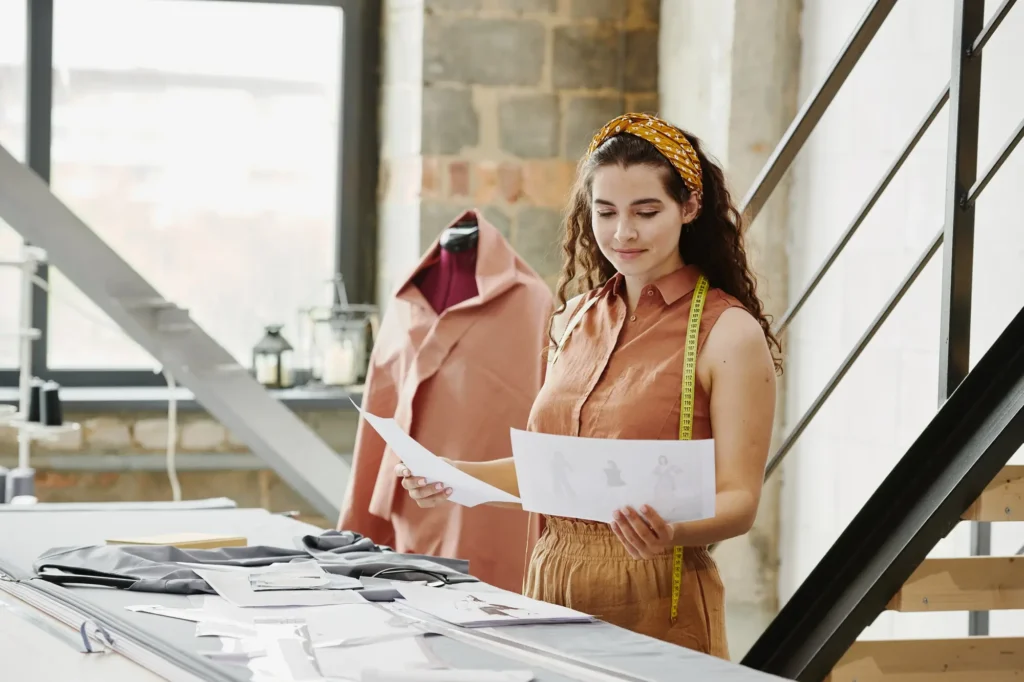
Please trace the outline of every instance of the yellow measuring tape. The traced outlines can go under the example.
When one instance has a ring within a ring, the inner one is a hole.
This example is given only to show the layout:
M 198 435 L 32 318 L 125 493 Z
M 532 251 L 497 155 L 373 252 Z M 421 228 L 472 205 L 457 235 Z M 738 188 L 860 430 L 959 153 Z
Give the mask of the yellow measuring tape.
M 696 285 L 691 304 L 684 351 L 679 424 L 679 440 L 692 440 L 697 350 L 700 324 L 704 303 L 710 285 L 704 276 L 700 276 Z M 683 562 L 683 546 L 675 546 L 673 552 L 671 622 L 675 623 L 677 619 L 681 589 Z

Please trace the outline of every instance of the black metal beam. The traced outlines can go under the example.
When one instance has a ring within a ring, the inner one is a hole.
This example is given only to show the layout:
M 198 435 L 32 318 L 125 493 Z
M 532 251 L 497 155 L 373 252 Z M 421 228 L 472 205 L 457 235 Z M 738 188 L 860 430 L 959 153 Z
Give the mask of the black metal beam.
M 961 516 L 1024 442 L 1024 343 L 1024 309 L 1021 310 L 947 401 L 742 660 L 742 664 L 761 671 L 804 682 L 823 681 L 865 627 L 871 623 L 939 541 L 959 522 Z
M 952 72 L 950 82 L 950 104 L 945 210 L 945 247 L 944 251 L 940 340 L 939 401 L 943 401 L 954 391 L 970 370 L 970 349 L 975 205 L 967 198 L 977 179 L 982 52 L 974 52 L 974 44 L 980 40 L 984 26 L 984 0 L 954 0 Z M 987 555 L 991 549 L 990 527 L 983 523 L 971 524 L 971 555 Z M 988 632 L 988 612 L 972 612 L 969 617 L 969 635 L 982 635 Z
M 784 332 L 814 291 L 852 237 L 856 232 L 926 132 L 949 98 L 949 88 L 948 84 L 935 101 L 882 179 L 876 186 L 847 228 L 811 278 L 808 284 L 775 325 L 775 333 L 780 334 Z
M 1017 0 L 1004 0 L 1003 4 L 999 7 L 993 16 L 985 26 L 975 41 L 972 47 L 972 54 L 980 53 L 991 38 Z
M 749 225 L 753 222 L 792 164 L 795 158 L 867 48 L 895 4 L 897 0 L 875 0 L 863 16 L 822 82 L 801 109 L 741 203 L 740 212 L 745 215 Z
M 945 208 L 945 244 L 943 266 L 942 314 L 940 345 L 940 402 L 946 399 L 967 374 L 970 368 L 970 338 L 974 227 L 975 216 L 974 207 L 968 200 L 969 189 L 976 183 L 978 166 L 978 142 L 982 53 L 973 53 L 973 46 L 983 27 L 984 0 L 954 0 L 954 44 L 950 85 L 950 104 Z
M 968 193 L 968 202 L 973 204 L 988 185 L 991 180 L 1016 148 L 1024 136 L 1024 119 L 1022 119 L 1013 133 L 1004 144 L 999 152 Z
M 892 295 L 857 342 L 823 389 L 787 435 L 784 441 L 768 461 L 765 472 L 765 481 L 771 476 L 855 362 L 922 272 L 943 242 L 943 233 L 941 229 L 933 238 Z
M 336 212 L 338 222 L 337 271 L 344 277 L 349 302 L 367 303 L 374 301 L 376 285 L 376 203 L 379 144 L 378 121 L 381 51 L 380 33 L 381 3 L 374 0 L 343 0 L 342 5 L 344 19 L 341 115 L 338 166 L 338 200 Z
M 27 4 L 27 98 L 26 122 L 27 128 L 26 164 L 46 182 L 50 182 L 51 162 L 52 113 L 53 18 L 54 14 L 53 0 L 25 0 Z M 35 375 L 47 367 L 48 329 L 48 293 L 43 287 L 33 286 L 31 326 L 40 331 L 40 337 L 32 345 L 31 363 Z M 45 283 L 48 279 L 48 267 L 42 263 L 37 270 L 37 277 Z

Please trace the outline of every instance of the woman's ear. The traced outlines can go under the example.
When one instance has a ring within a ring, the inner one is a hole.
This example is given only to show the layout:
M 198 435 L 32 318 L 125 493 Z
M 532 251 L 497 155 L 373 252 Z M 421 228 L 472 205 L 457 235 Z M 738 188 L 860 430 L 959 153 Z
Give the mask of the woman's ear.
M 682 206 L 682 221 L 684 225 L 691 223 L 698 216 L 701 206 L 696 193 L 691 192 L 689 196 Z

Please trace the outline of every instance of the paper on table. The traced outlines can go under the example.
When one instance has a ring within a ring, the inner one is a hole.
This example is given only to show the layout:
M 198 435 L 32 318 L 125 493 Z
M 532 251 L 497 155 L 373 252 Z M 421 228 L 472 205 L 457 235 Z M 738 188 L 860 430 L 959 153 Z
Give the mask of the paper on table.
M 250 585 L 248 574 L 197 569 L 192 569 L 221 596 L 234 605 L 239 607 L 290 606 L 314 606 L 352 604 L 363 604 L 367 602 L 354 590 L 298 590 L 276 591 L 254 591 Z
M 248 628 L 259 622 L 278 620 L 301 620 L 306 623 L 314 646 L 318 648 L 346 646 L 361 640 L 370 643 L 404 637 L 415 637 L 424 635 L 430 628 L 417 621 L 394 614 L 371 603 L 309 607 L 237 607 L 218 596 L 206 596 L 202 610 L 205 616 L 218 622 L 231 622 Z
M 324 571 L 318 562 L 313 559 L 304 561 L 278 562 L 264 567 L 254 568 L 249 571 L 250 587 L 255 591 L 289 590 L 296 589 L 361 589 L 363 586 L 359 579 L 348 576 L 330 574 Z
M 388 445 L 399 459 L 407 466 L 414 476 L 425 478 L 429 482 L 441 482 L 452 489 L 451 501 L 467 507 L 472 507 L 489 502 L 500 502 L 519 503 L 519 498 L 475 478 L 452 466 L 432 453 L 403 431 L 393 419 L 385 419 L 366 412 L 357 406 L 361 414 Z
M 461 669 L 425 670 L 385 670 L 372 668 L 362 670 L 359 678 L 359 682 L 530 682 L 536 678 L 531 670 L 515 670 L 503 671 L 482 669 L 478 670 Z
M 226 572 L 234 572 L 247 573 L 251 570 L 244 566 L 238 566 L 223 564 L 206 564 L 187 562 L 174 562 L 178 565 L 193 569 L 214 570 Z
M 523 510 L 546 514 L 611 523 L 613 511 L 624 506 L 650 505 L 668 522 L 690 521 L 713 517 L 715 512 L 715 468 L 713 440 L 672 441 L 662 440 L 648 441 L 582 438 L 511 430 L 513 452 Z
M 219 637 L 239 639 L 250 638 L 256 636 L 256 631 L 254 626 L 246 623 L 215 620 L 202 620 L 196 623 L 195 637 L 211 637 L 215 636 Z
M 158 605 L 131 605 L 124 608 L 130 611 L 141 613 L 145 613 L 193 622 L 200 622 L 205 619 L 205 614 L 203 610 L 199 609 L 183 609 Z
M 536 600 L 506 590 L 458 590 L 410 585 L 400 587 L 406 605 L 424 613 L 452 624 L 468 628 L 551 623 L 577 623 L 594 621 L 593 616 L 558 605 Z

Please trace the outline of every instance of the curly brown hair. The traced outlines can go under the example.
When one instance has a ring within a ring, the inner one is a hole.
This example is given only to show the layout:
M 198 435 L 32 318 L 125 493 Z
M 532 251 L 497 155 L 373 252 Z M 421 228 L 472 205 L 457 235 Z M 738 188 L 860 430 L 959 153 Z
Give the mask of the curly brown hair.
M 749 266 L 744 244 L 742 216 L 734 204 L 721 169 L 703 152 L 701 140 L 682 130 L 700 160 L 703 191 L 702 206 L 696 218 L 684 227 L 680 235 L 679 250 L 684 262 L 700 269 L 711 285 L 738 299 L 759 322 L 772 355 L 777 373 L 782 371 L 781 345 L 771 329 L 771 320 L 756 292 L 756 280 Z M 565 219 L 562 246 L 564 261 L 557 289 L 556 316 L 565 310 L 570 290 L 576 293 L 597 288 L 617 273 L 615 268 L 599 249 L 593 232 L 591 187 L 594 173 L 600 167 L 614 165 L 625 167 L 643 165 L 661 169 L 667 194 L 682 205 L 688 200 L 690 193 L 679 174 L 653 144 L 639 137 L 624 133 L 609 138 L 590 155 L 581 160 Z

